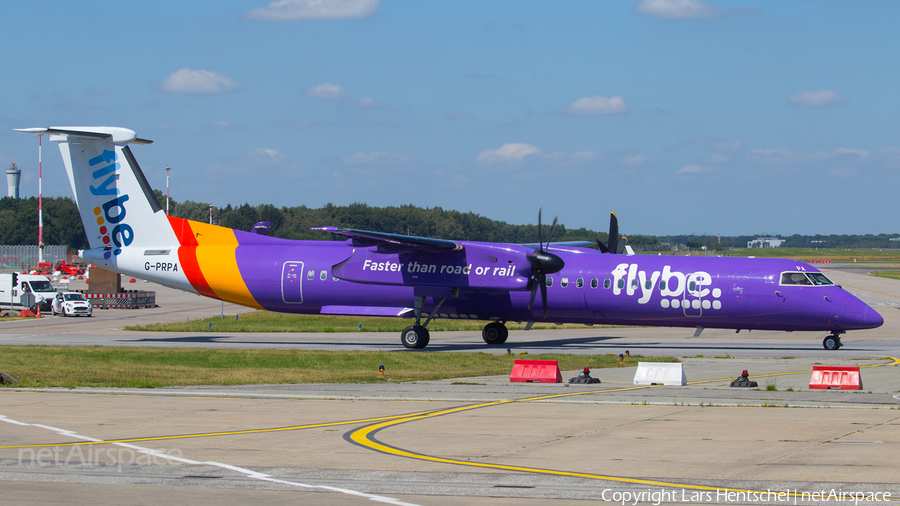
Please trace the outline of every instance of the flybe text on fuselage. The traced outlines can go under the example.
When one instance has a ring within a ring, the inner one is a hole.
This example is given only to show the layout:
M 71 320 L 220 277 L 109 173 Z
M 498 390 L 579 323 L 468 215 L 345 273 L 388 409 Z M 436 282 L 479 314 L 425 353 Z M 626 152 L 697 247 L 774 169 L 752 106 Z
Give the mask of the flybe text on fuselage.
M 665 308 L 672 307 L 677 308 L 681 305 L 681 301 L 687 298 L 696 299 L 702 299 L 710 297 L 718 300 L 721 296 L 721 289 L 711 287 L 713 279 L 709 273 L 702 271 L 696 271 L 689 273 L 685 273 L 673 270 L 671 266 L 666 265 L 660 270 L 649 272 L 640 269 L 638 263 L 619 263 L 612 272 L 612 295 L 640 296 L 636 301 L 640 304 L 648 304 L 653 298 L 654 293 L 658 294 L 661 306 Z M 715 300 L 708 306 L 714 309 L 721 309 L 721 301 Z
M 134 239 L 134 232 L 131 226 L 123 222 L 126 215 L 125 203 L 129 200 L 129 195 L 121 193 L 117 185 L 118 173 L 121 167 L 117 160 L 116 151 L 104 150 L 101 154 L 89 160 L 89 165 L 94 169 L 92 173 L 93 181 L 89 188 L 91 194 L 100 197 L 101 202 L 105 197 L 112 197 L 93 209 L 104 249 L 111 247 L 111 251 L 104 251 L 104 258 L 108 259 L 113 255 L 120 255 L 122 247 L 130 245 Z

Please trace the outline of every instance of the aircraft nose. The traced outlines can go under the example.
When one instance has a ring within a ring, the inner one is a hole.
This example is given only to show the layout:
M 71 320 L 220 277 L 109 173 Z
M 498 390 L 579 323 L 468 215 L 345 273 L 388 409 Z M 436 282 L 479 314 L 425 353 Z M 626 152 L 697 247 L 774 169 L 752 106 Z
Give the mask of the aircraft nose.
M 882 316 L 867 304 L 863 302 L 855 297 L 848 297 L 844 325 L 848 327 L 860 329 L 876 328 L 882 325 L 884 321 Z

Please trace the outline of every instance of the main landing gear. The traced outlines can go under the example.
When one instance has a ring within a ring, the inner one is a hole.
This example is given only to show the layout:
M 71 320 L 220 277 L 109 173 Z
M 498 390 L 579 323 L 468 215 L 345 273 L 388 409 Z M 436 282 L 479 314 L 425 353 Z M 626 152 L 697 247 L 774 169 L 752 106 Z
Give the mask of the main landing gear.
M 421 349 L 426 347 L 431 339 L 427 327 L 439 307 L 445 302 L 446 298 L 441 298 L 430 315 L 426 320 L 424 324 L 420 324 L 421 315 L 426 299 L 423 295 L 416 298 L 414 306 L 414 312 L 416 321 L 415 325 L 407 326 L 401 333 L 401 343 L 407 348 Z
M 508 337 L 508 330 L 504 323 L 495 321 L 488 324 L 483 328 L 482 335 L 484 342 L 490 345 L 497 345 L 505 343 Z
M 823 339 L 823 347 L 828 350 L 837 350 L 843 346 L 840 337 L 840 333 L 835 333 Z

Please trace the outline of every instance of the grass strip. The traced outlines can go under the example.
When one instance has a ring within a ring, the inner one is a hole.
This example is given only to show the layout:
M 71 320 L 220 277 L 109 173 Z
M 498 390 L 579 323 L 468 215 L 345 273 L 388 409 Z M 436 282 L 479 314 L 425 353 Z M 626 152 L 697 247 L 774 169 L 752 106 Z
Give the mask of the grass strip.
M 619 364 L 617 355 L 568 355 L 564 354 L 508 355 L 496 348 L 493 353 L 451 353 L 420 351 L 379 352 L 299 350 L 172 349 L 168 348 L 116 348 L 96 346 L 1 346 L 0 351 L 0 368 L 21 382 L 8 388 L 89 387 L 150 388 L 169 386 L 307 383 L 371 383 L 445 379 L 495 375 L 508 375 L 515 359 L 557 360 L 562 370 L 579 370 L 586 366 L 593 368 L 636 366 L 638 361 L 677 362 L 674 357 L 645 357 L 634 355 Z M 377 371 L 383 365 L 385 369 L 384 376 Z
M 754 256 L 758 258 L 789 258 L 803 261 L 812 260 L 830 260 L 834 262 L 887 262 L 900 260 L 900 251 L 893 250 L 848 249 L 826 248 L 817 249 L 805 248 L 790 248 L 781 247 L 777 248 L 737 248 L 730 250 L 703 252 L 661 252 L 662 255 L 691 255 L 696 256 L 704 254 L 711 254 L 732 257 L 743 257 Z M 657 255 L 657 252 L 648 252 L 647 254 Z
M 124 330 L 133 331 L 207 332 L 393 332 L 399 333 L 407 326 L 413 323 L 412 319 L 318 315 L 302 315 L 277 313 L 266 311 L 254 311 L 237 315 L 228 315 L 224 318 L 216 317 L 180 322 L 162 323 L 139 326 L 126 326 Z M 429 331 L 480 331 L 487 322 L 474 320 L 437 319 L 428 324 Z M 565 324 L 561 326 L 550 323 L 535 323 L 533 329 L 586 328 L 580 324 Z M 511 330 L 523 330 L 526 325 L 508 321 L 507 327 Z
M 895 279 L 900 279 L 900 271 L 873 271 L 868 274 L 875 276 L 884 278 Z

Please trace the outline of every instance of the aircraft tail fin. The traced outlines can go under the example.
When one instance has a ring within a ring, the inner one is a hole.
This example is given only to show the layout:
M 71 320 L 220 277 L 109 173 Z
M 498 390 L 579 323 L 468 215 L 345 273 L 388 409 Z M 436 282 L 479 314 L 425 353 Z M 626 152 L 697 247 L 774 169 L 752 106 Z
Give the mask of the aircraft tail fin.
M 91 250 L 104 250 L 103 256 L 107 259 L 119 255 L 125 246 L 156 247 L 166 245 L 178 245 L 178 241 L 164 212 L 132 153 L 128 144 L 147 144 L 153 142 L 138 138 L 133 130 L 115 127 L 52 127 L 22 129 L 18 131 L 48 135 L 50 140 L 58 144 Z

